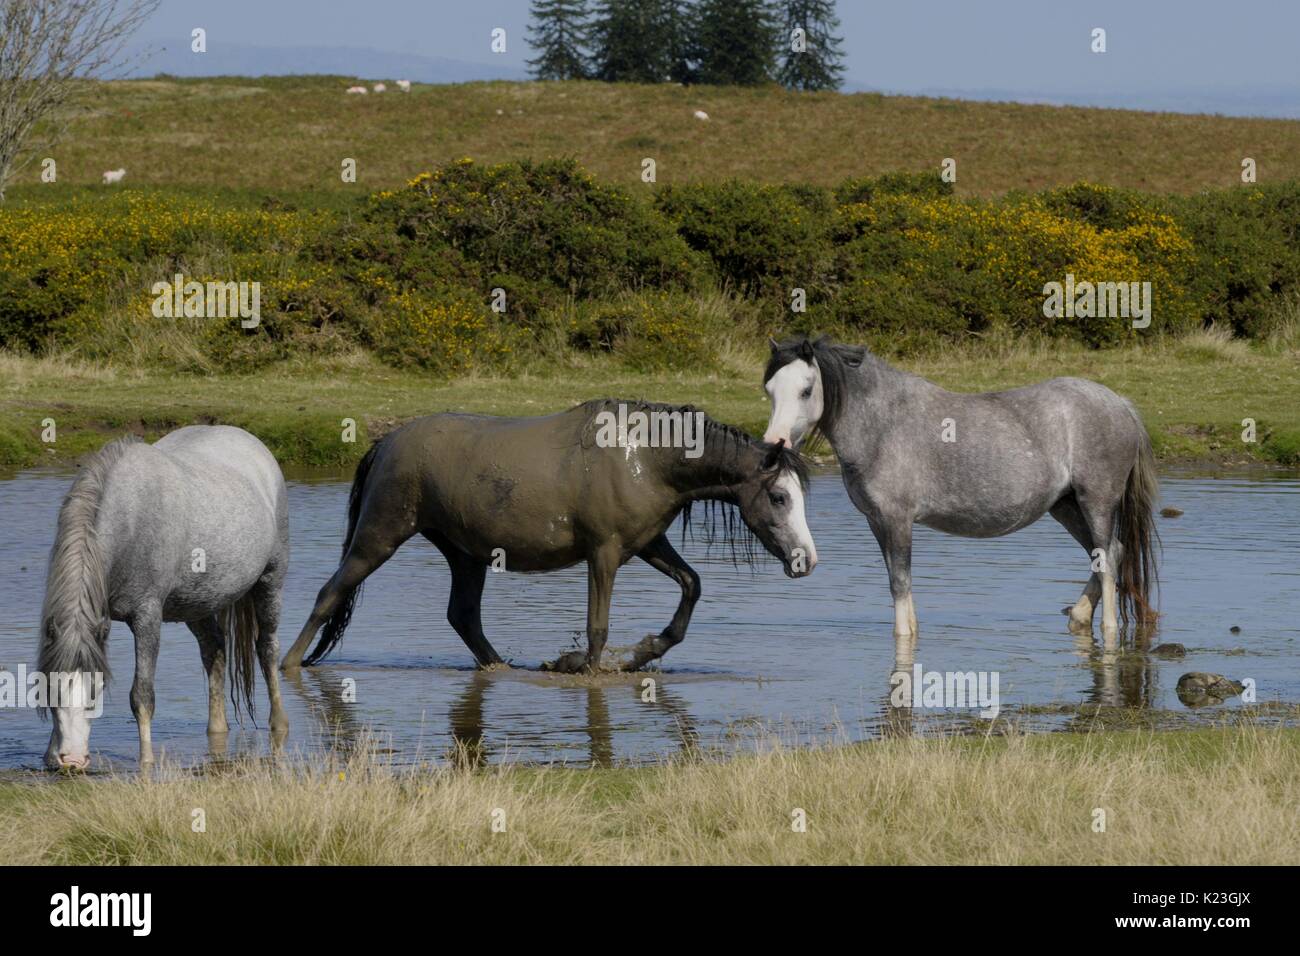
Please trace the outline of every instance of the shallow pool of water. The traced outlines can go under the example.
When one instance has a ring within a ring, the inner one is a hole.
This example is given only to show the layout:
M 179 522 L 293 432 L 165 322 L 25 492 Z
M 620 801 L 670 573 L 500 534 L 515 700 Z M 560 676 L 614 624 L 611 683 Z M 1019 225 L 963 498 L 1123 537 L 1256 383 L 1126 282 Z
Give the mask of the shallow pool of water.
M 489 760 L 650 761 L 696 746 L 748 740 L 773 731 L 788 737 L 864 739 L 906 726 L 960 727 L 979 707 L 899 710 L 890 706 L 890 676 L 897 664 L 926 671 L 997 674 L 1001 712 L 1036 730 L 1078 726 L 1078 703 L 1170 712 L 1190 722 L 1218 721 L 1242 706 L 1239 699 L 1192 711 L 1179 702 L 1174 686 L 1185 671 L 1207 671 L 1254 680 L 1260 702 L 1300 703 L 1300 481 L 1293 475 L 1218 476 L 1166 474 L 1162 502 L 1186 513 L 1158 523 L 1163 539 L 1161 626 L 1154 641 L 1185 644 L 1185 660 L 1156 660 L 1142 643 L 1109 654 L 1099 639 L 1070 635 L 1059 609 L 1075 600 L 1088 571 L 1086 555 L 1050 517 L 1006 539 L 966 540 L 918 528 L 914 545 L 914 588 L 921 634 L 914 649 L 895 647 L 886 574 L 864 518 L 853 509 L 836 474 L 815 477 L 808 515 L 822 562 L 809 579 L 787 580 L 774 560 L 736 569 L 723 551 L 687 541 L 679 550 L 703 577 L 704 592 L 686 640 L 667 655 L 659 673 L 586 679 L 541 674 L 537 665 L 572 646 L 585 621 L 585 567 L 544 575 L 490 574 L 484 598 L 484 630 L 514 670 L 483 674 L 444 618 L 449 578 L 440 553 L 417 537 L 370 579 L 345 639 L 327 663 L 286 684 L 290 750 L 350 743 L 368 728 L 402 762 L 442 759 L 460 743 Z M 0 670 L 34 662 L 46 562 L 60 502 L 72 473 L 29 470 L 0 482 Z M 348 484 L 336 475 L 290 481 L 292 562 L 285 588 L 281 646 L 288 647 L 338 559 Z M 195 641 L 183 624 L 165 625 L 156 683 L 155 747 L 182 761 L 206 756 L 206 682 Z M 672 581 L 637 561 L 619 571 L 609 646 L 627 645 L 666 625 L 679 593 Z M 97 766 L 134 765 L 138 740 L 127 697 L 134 665 L 132 636 L 124 624 L 113 624 L 109 654 L 116 681 L 91 737 Z M 31 709 L 0 707 L 0 768 L 38 767 L 50 730 Z M 265 751 L 268 735 L 247 722 L 227 742 L 231 752 Z M 655 679 L 654 701 L 646 700 L 645 676 Z M 267 713 L 259 676 L 259 716 Z

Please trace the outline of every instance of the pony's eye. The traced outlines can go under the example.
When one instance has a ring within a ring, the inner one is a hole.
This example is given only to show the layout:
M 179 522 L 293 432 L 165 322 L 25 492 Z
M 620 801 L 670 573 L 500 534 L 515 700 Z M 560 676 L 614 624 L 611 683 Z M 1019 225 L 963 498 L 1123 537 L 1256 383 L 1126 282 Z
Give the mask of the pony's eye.
M 787 500 L 785 494 L 778 492 L 769 493 L 769 501 L 773 507 L 781 507 L 785 505 Z
M 805 388 L 801 394 L 801 398 L 806 399 L 810 398 L 813 392 L 813 388 L 811 385 Z

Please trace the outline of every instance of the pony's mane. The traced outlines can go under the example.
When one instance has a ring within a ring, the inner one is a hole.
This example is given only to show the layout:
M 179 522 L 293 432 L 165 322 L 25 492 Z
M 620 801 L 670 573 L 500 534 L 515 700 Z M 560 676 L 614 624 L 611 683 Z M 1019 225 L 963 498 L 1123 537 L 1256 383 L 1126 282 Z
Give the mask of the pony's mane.
M 863 347 L 835 343 L 830 336 L 823 335 L 813 339 L 805 335 L 800 335 L 774 346 L 763 377 L 764 385 L 784 366 L 797 359 L 815 359 L 821 376 L 823 395 L 823 411 L 821 419 L 814 427 L 814 435 L 826 436 L 834 427 L 843 412 L 850 371 L 860 368 L 864 363 L 882 364 Z
M 109 443 L 85 463 L 60 507 L 55 541 L 51 553 L 41 620 L 38 670 L 44 674 L 87 672 L 109 675 L 104 643 L 110 626 L 105 561 L 95 526 L 108 474 L 131 446 L 141 442 L 136 436 L 127 436 Z
M 702 503 L 703 521 L 696 519 L 691 501 L 682 510 L 682 540 L 695 540 L 696 524 L 702 525 L 702 538 L 709 552 L 720 541 L 728 546 L 734 566 L 743 563 L 753 568 L 761 550 L 755 547 L 756 538 L 741 517 L 738 506 L 725 501 L 706 500 Z M 777 474 L 793 473 L 806 493 L 809 483 L 808 462 L 796 451 L 785 446 L 774 446 L 752 436 L 738 427 L 715 420 L 705 413 L 703 420 L 705 424 L 704 448 L 722 459 L 729 454 L 736 456 L 743 449 L 753 449 L 765 456 L 774 456 L 778 462 Z M 604 412 L 616 412 L 619 405 L 625 405 L 629 411 L 693 414 L 702 411 L 691 405 L 676 405 L 643 400 L 629 401 L 610 398 L 588 400 L 577 407 L 587 414 L 587 424 L 584 430 L 584 444 L 592 432 L 597 414 Z
M 780 472 L 792 472 L 799 480 L 802 488 L 806 491 L 809 483 L 808 463 L 798 452 L 784 446 L 779 448 L 752 436 L 738 427 L 718 421 L 704 412 L 705 448 L 713 443 L 722 445 L 720 450 L 736 453 L 743 448 L 752 448 L 765 455 L 776 455 Z M 577 407 L 587 413 L 587 424 L 584 429 L 584 444 L 588 443 L 594 428 L 596 416 L 602 412 L 615 412 L 620 405 L 627 407 L 629 415 L 632 411 L 676 413 L 684 416 L 702 411 L 690 404 L 678 405 L 640 400 L 631 401 L 610 398 L 588 400 Z

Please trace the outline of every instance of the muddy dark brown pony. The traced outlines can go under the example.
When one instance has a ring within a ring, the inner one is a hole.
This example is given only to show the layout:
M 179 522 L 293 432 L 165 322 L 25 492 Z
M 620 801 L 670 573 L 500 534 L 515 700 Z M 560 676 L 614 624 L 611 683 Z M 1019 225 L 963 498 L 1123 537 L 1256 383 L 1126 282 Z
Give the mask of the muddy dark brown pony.
M 808 477 L 802 459 L 782 444 L 766 445 L 691 408 L 607 399 L 589 402 L 559 414 L 532 418 L 504 418 L 464 414 L 438 414 L 411 421 L 376 443 L 359 463 L 350 495 L 348 525 L 341 564 L 319 594 L 311 616 L 281 665 L 288 670 L 320 661 L 344 636 L 361 583 L 412 536 L 420 533 L 444 553 L 453 576 L 447 618 L 482 667 L 502 662 L 483 632 L 479 609 L 488 566 L 523 572 L 549 571 L 588 562 L 587 649 L 566 653 L 547 667 L 563 671 L 598 670 L 607 636 L 610 602 L 617 568 L 637 556 L 678 583 L 683 595 L 671 622 L 660 634 L 648 636 L 633 647 L 626 669 L 639 668 L 681 642 L 701 590 L 698 575 L 673 548 L 665 533 L 675 518 L 698 500 L 735 506 L 744 525 L 794 578 L 811 572 L 817 559 L 802 507 Z M 627 426 L 628 420 L 658 423 L 648 431 Z M 322 626 L 322 638 L 304 661 L 304 652 Z

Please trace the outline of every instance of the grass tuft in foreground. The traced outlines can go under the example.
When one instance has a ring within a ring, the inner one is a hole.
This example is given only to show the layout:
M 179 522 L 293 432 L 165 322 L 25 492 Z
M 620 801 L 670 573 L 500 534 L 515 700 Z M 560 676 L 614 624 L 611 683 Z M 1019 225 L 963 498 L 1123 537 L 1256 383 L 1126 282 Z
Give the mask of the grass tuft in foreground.
M 1293 864 L 1300 849 L 1300 731 L 1243 726 L 1181 732 L 912 739 L 808 750 L 771 745 L 754 755 L 636 769 L 491 768 L 484 770 L 397 770 L 364 753 L 317 762 L 250 763 L 193 774 L 170 767 L 149 778 L 86 779 L 45 786 L 0 784 L 0 838 L 7 862 L 79 864 L 413 864 L 427 863 L 788 864 Z M 194 810 L 203 810 L 207 832 L 193 833 Z M 807 832 L 792 830 L 793 813 L 806 812 Z M 1095 831 L 1096 810 L 1105 810 L 1105 832 Z

